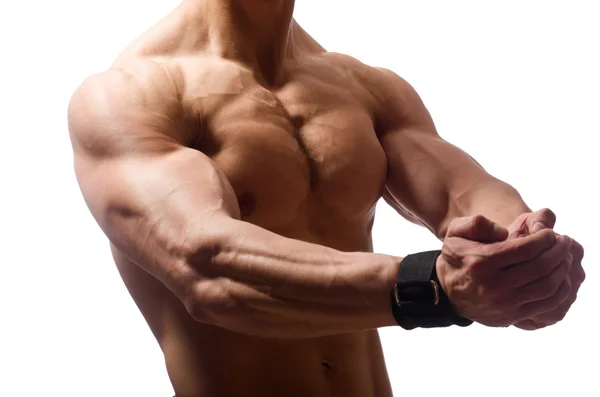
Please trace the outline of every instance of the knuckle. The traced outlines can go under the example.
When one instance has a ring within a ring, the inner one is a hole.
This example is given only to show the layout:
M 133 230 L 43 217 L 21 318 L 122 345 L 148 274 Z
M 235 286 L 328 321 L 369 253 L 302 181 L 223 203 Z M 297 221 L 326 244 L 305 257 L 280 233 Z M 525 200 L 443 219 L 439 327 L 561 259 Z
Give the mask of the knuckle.
M 560 285 L 555 279 L 551 278 L 549 278 L 543 283 L 541 285 L 539 289 L 540 297 L 541 298 L 543 299 L 550 298 L 555 295 Z
M 567 307 L 557 311 L 552 320 L 556 323 L 563 320 L 566 316 L 569 310 L 570 306 L 568 307 Z
M 543 229 L 530 236 L 530 238 L 524 241 L 520 245 L 521 249 L 526 250 L 536 251 L 540 253 L 554 246 L 556 242 L 556 235 L 552 229 Z
M 576 291 L 572 291 L 572 292 L 568 298 L 566 299 L 565 304 L 567 305 L 567 309 L 568 309 L 575 303 L 577 299 L 577 295 Z
M 476 215 L 471 218 L 469 226 L 472 233 L 477 233 L 482 227 L 484 225 L 485 219 L 482 215 L 478 214 L 479 215 Z
M 576 242 L 576 246 L 579 252 L 577 253 L 579 253 L 578 257 L 581 259 L 583 259 L 585 255 L 585 250 L 583 246 Z
M 538 329 L 538 327 L 534 321 L 530 320 L 524 320 L 515 325 L 518 327 L 525 330 L 532 331 Z
M 461 248 L 456 238 L 447 238 L 444 242 L 442 249 L 442 253 L 446 256 L 453 257 L 451 258 L 456 258 L 461 256 Z
M 556 298 L 559 303 L 563 303 L 564 302 L 568 299 L 571 294 L 572 291 L 572 287 L 570 282 L 566 281 L 559 289 L 556 294 L 557 296 Z
M 557 312 L 557 318 L 562 319 L 568 312 L 576 300 L 576 295 L 572 294 L 561 304 L 559 311 L 558 309 Z
M 483 279 L 487 279 L 491 278 L 491 269 L 488 265 L 488 262 L 486 256 L 480 255 L 467 255 L 463 260 L 463 265 L 464 263 L 466 273 L 472 278 L 479 281 Z
M 580 285 L 584 282 L 586 278 L 586 274 L 583 268 L 580 267 L 576 273 L 576 276 L 575 276 L 578 283 Z
M 563 320 L 566 316 L 568 311 L 564 310 L 565 311 L 562 311 L 557 315 L 555 319 L 555 323 L 557 323 Z
M 544 314 L 540 316 L 541 320 L 542 321 L 548 325 L 553 325 L 563 320 L 565 317 L 567 313 L 569 308 L 565 307 L 566 308 L 561 308 L 548 313 Z
M 556 220 L 556 216 L 554 212 L 551 209 L 547 208 L 542 208 L 544 209 L 540 210 L 540 214 L 543 218 L 544 219 L 548 221 L 548 222 L 552 224 L 548 226 L 552 227 L 553 226 Z
M 441 250 L 441 254 L 445 257 L 452 257 L 453 255 L 453 250 L 451 246 L 452 244 L 451 239 L 447 239 L 449 238 L 445 239 Z
M 469 273 L 475 272 L 475 273 L 482 267 L 483 259 L 480 255 L 468 255 L 463 258 L 463 263 Z
M 475 214 L 477 215 L 472 216 L 471 221 L 472 221 L 472 225 L 475 225 L 483 223 L 485 221 L 485 217 L 484 216 L 480 214 Z
M 462 249 L 457 242 L 455 238 L 447 238 L 444 242 L 442 249 L 442 255 L 446 262 L 451 266 L 460 266 L 460 263 L 465 262 L 461 259 L 463 259 L 464 254 Z
M 570 272 L 573 267 L 573 256 L 569 251 L 564 262 L 564 264 L 567 269 L 567 273 Z
M 563 235 L 561 235 L 557 237 L 557 244 L 561 244 L 557 247 L 559 247 L 561 251 L 569 251 L 571 250 L 572 242 L 573 241 L 569 236 Z
M 556 242 L 556 235 L 552 229 L 545 229 L 540 233 L 542 233 L 542 237 L 544 242 L 548 245 L 550 246 Z
M 579 261 L 580 261 L 584 258 L 585 252 L 585 251 L 582 245 L 575 240 L 572 240 L 572 250 L 574 254 L 574 257 Z
M 498 255 L 498 247 L 492 244 L 485 244 L 478 247 L 478 251 L 480 256 L 486 260 L 488 260 L 492 259 L 496 256 Z

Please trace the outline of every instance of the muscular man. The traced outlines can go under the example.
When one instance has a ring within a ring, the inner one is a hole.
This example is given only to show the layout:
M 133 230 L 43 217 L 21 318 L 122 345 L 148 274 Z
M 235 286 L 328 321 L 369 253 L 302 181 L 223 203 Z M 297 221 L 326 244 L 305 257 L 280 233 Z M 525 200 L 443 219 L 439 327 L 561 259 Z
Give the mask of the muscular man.
M 376 328 L 400 323 L 392 294 L 398 273 L 407 265 L 403 258 L 372 253 L 371 230 L 377 201 L 382 197 L 408 220 L 424 225 L 443 241 L 443 254 L 433 257 L 439 292 L 456 316 L 486 325 L 535 329 L 556 323 L 567 313 L 584 278 L 581 246 L 569 237 L 554 234 L 554 216 L 548 209 L 532 213 L 513 188 L 486 173 L 469 155 L 440 138 L 419 96 L 407 82 L 389 70 L 370 67 L 346 55 L 327 52 L 293 20 L 293 0 L 188 0 L 130 45 L 108 71 L 89 77 L 73 95 L 68 112 L 77 176 L 87 205 L 110 240 L 113 255 L 124 281 L 164 352 L 168 373 L 177 396 L 345 396 L 388 396 L 392 395 Z

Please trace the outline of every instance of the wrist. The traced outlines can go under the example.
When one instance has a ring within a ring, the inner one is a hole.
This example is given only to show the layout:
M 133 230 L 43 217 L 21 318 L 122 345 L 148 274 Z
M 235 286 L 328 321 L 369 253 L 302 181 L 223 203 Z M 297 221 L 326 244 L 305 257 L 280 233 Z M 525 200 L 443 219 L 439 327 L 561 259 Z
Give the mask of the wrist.
M 397 273 L 403 258 L 389 255 L 363 252 L 355 252 L 345 254 L 351 256 L 349 261 L 353 269 L 350 273 L 352 273 L 352 278 L 357 280 L 357 284 L 358 289 L 354 291 L 363 297 L 360 303 L 364 305 L 360 310 L 364 310 L 370 316 L 376 318 L 377 328 L 397 325 L 390 307 L 390 302 L 389 297 L 396 281 Z M 354 309 L 359 308 L 354 304 Z
M 430 251 L 409 255 L 402 261 L 391 296 L 393 314 L 398 324 L 405 329 L 444 327 L 453 325 L 466 326 L 473 322 L 458 315 L 452 306 L 446 294 L 445 287 L 440 280 L 444 279 L 443 272 L 440 278 L 437 271 L 444 272 L 443 260 L 441 256 L 441 251 Z
M 436 260 L 435 269 L 439 285 L 445 296 L 448 296 L 448 290 L 446 286 L 445 279 L 446 270 L 445 261 L 443 254 L 440 254 L 437 258 Z

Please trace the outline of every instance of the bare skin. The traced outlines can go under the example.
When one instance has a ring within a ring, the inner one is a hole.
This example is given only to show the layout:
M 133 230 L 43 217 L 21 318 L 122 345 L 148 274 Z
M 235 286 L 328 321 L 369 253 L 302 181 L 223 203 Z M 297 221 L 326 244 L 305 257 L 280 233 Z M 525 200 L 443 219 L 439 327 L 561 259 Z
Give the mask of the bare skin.
M 432 230 L 440 239 L 448 238 L 438 264 L 443 287 L 460 313 L 489 326 L 515 325 L 531 330 L 555 323 L 566 314 L 583 279 L 580 246 L 568 237 L 554 235 L 552 214 L 547 211 L 532 213 L 513 188 L 486 173 L 471 157 L 438 136 L 430 116 L 410 85 L 390 71 L 369 67 L 348 56 L 327 52 L 292 19 L 293 1 L 263 0 L 188 0 L 129 46 L 108 71 L 88 78 L 73 96 L 68 114 L 78 179 L 88 206 L 110 240 L 114 258 L 123 279 L 164 352 L 168 373 L 177 396 L 391 396 L 391 389 L 376 328 L 395 325 L 388 297 L 402 258 L 372 253 L 371 231 L 377 201 L 382 197 L 405 217 Z M 481 263 L 482 254 L 491 259 Z

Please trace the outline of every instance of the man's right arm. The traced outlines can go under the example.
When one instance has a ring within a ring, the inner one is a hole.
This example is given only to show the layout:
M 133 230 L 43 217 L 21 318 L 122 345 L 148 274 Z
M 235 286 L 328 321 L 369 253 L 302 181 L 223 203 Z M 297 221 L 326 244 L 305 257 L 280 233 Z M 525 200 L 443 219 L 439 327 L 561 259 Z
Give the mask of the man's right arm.
M 89 79 L 74 93 L 69 110 L 69 124 L 75 156 L 76 175 L 88 207 L 111 242 L 124 254 L 167 286 L 183 303 L 195 319 L 243 333 L 286 338 L 320 336 L 396 325 L 391 312 L 390 294 L 401 258 L 369 253 L 348 253 L 283 237 L 241 220 L 236 197 L 230 184 L 210 159 L 197 150 L 186 147 L 186 135 L 177 121 L 182 115 L 177 103 L 177 92 L 161 75 L 161 69 L 149 67 L 142 77 L 112 71 Z

